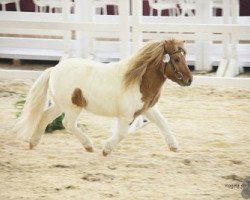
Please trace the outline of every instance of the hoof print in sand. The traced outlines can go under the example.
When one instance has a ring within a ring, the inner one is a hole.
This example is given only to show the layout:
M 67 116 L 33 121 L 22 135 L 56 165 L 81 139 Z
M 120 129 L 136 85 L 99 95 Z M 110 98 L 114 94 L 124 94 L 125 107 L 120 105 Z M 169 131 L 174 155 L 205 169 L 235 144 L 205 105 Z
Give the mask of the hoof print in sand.
M 105 181 L 110 182 L 108 181 L 114 180 L 115 176 L 102 173 L 99 173 L 93 174 L 88 173 L 86 174 L 81 178 L 84 180 L 92 182 L 101 181 Z

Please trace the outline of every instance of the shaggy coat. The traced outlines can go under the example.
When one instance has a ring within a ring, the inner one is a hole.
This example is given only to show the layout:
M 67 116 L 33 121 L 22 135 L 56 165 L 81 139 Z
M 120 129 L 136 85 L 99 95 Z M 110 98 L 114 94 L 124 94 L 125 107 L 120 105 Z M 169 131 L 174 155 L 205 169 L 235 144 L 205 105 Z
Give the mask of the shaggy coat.
M 82 110 L 85 110 L 101 116 L 115 117 L 118 121 L 118 125 L 114 135 L 108 139 L 102 153 L 106 155 L 122 140 L 128 131 L 130 125 L 139 115 L 144 114 L 152 121 L 156 123 L 162 131 L 168 141 L 171 150 L 177 150 L 177 143 L 174 137 L 167 128 L 167 123 L 160 113 L 155 105 L 158 101 L 161 93 L 161 89 L 167 77 L 181 85 L 185 85 L 191 78 L 191 74 L 186 64 L 184 56 L 177 51 L 181 48 L 184 52 L 183 42 L 172 40 L 164 41 L 150 42 L 129 59 L 115 63 L 105 64 L 91 60 L 76 58 L 72 58 L 63 60 L 56 66 L 45 71 L 35 83 L 31 89 L 26 102 L 22 116 L 16 126 L 16 131 L 30 139 L 30 149 L 37 145 L 47 124 L 62 113 L 65 113 L 64 125 L 67 130 L 75 134 L 88 151 L 93 151 L 92 143 L 85 133 L 81 132 L 76 125 L 77 118 Z M 164 63 L 163 60 L 165 54 L 171 55 L 171 62 L 174 68 L 182 73 L 184 79 L 180 80 L 176 78 L 170 63 Z M 47 94 L 49 95 L 53 103 L 51 107 L 47 109 Z

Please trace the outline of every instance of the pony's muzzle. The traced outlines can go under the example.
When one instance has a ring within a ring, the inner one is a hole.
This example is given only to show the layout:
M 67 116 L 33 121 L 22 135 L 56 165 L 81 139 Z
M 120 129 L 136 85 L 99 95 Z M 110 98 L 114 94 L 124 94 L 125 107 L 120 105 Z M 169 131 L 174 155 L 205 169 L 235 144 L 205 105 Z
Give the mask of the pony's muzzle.
M 193 78 L 191 77 L 189 78 L 187 78 L 187 79 L 183 81 L 185 85 L 186 86 L 190 86 L 193 80 Z

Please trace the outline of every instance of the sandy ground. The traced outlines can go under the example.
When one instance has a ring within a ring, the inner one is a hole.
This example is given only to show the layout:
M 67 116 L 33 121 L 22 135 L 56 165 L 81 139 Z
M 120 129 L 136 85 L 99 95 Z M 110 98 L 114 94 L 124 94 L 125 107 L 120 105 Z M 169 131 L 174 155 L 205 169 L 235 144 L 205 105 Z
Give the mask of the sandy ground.
M 241 189 L 237 187 L 246 176 L 250 176 L 250 90 L 227 88 L 196 87 L 182 88 L 171 84 L 166 86 L 159 104 L 164 116 L 168 118 L 172 129 L 181 145 L 178 153 L 170 152 L 155 126 L 151 123 L 126 138 L 110 156 L 104 158 L 101 153 L 102 142 L 107 136 L 111 119 L 100 117 L 87 113 L 81 114 L 80 123 L 85 125 L 95 144 L 95 153 L 87 153 L 74 136 L 62 131 L 58 131 L 53 134 L 45 134 L 41 143 L 35 150 L 29 150 L 27 146 L 16 140 L 14 135 L 9 132 L 10 128 L 15 122 L 16 109 L 14 104 L 21 95 L 26 93 L 33 81 L 13 81 L 8 80 L 0 82 L 0 200 L 6 200 L 13 199 L 17 200 L 22 199 L 79 199 L 83 200 L 98 199 L 153 199 L 191 199 L 241 199 Z

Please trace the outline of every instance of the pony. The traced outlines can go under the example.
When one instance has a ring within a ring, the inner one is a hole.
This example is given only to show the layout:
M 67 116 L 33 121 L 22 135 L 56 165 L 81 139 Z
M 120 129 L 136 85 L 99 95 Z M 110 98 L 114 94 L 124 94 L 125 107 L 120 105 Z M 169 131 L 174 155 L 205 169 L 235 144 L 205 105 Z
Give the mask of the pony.
M 143 116 L 158 126 L 168 145 L 171 151 L 177 152 L 178 147 L 178 143 L 174 135 L 169 129 L 167 120 L 163 116 L 157 107 L 157 103 L 160 97 L 162 87 L 165 81 L 169 79 L 182 86 L 189 86 L 192 81 L 192 75 L 185 60 L 186 54 L 186 50 L 184 46 L 184 42 L 174 39 L 155 41 L 148 43 L 128 59 L 124 59 L 118 62 L 105 64 L 90 59 L 72 58 L 68 58 L 60 62 L 55 66 L 45 70 L 32 86 L 27 96 L 23 111 L 19 119 L 15 125 L 14 129 L 20 137 L 29 141 L 30 150 L 38 144 L 47 125 L 57 117 L 64 113 L 63 125 L 67 131 L 75 135 L 88 152 L 94 152 L 93 143 L 89 137 L 77 127 L 77 120 L 80 113 L 84 110 L 98 115 L 116 118 L 117 122 L 114 133 L 105 141 L 103 149 L 103 155 L 107 156 L 128 134 L 130 126 Z M 50 100 L 50 106 L 47 105 Z

